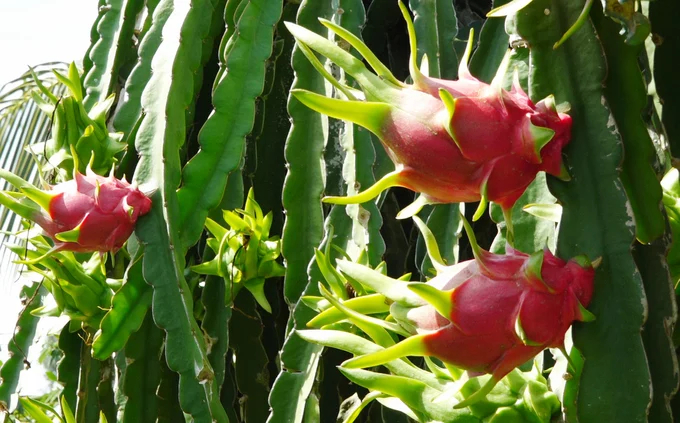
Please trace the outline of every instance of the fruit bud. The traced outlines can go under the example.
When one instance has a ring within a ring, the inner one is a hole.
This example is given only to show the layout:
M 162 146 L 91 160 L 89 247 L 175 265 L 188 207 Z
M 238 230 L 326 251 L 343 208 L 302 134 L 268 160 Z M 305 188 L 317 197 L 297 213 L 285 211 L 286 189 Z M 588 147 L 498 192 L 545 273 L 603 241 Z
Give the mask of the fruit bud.
M 74 179 L 60 183 L 47 190 L 41 190 L 10 172 L 0 169 L 0 176 L 19 189 L 24 198 L 18 198 L 12 193 L 0 191 L 0 202 L 21 216 L 38 224 L 55 243 L 52 251 L 61 250 L 80 252 L 114 252 L 121 248 L 133 231 L 138 218 L 151 210 L 151 200 L 136 187 L 131 186 L 127 181 L 117 179 L 113 176 L 103 177 L 88 170 L 86 175 L 74 171 Z
M 362 62 L 327 39 L 299 26 L 287 23 L 301 50 L 325 77 L 331 78 L 311 50 L 326 56 L 352 76 L 362 88 L 363 92 L 344 86 L 335 79 L 331 81 L 349 100 L 332 99 L 304 90 L 293 90 L 292 94 L 308 107 L 332 117 L 351 121 L 367 128 L 378 136 L 397 169 L 363 192 L 351 197 L 327 197 L 325 201 L 338 204 L 358 203 L 368 201 L 390 186 L 402 186 L 423 194 L 419 204 L 481 201 L 481 207 L 474 217 L 479 218 L 489 200 L 496 202 L 508 211 L 540 171 L 567 178 L 560 151 L 570 140 L 571 117 L 558 111 L 552 96 L 534 104 L 520 86 L 517 77 L 510 92 L 502 88 L 500 75 L 489 85 L 472 77 L 467 67 L 471 43 L 461 64 L 457 81 L 430 78 L 420 71 L 416 63 L 415 31 L 407 9 L 399 2 L 407 22 L 411 44 L 411 76 L 414 82 L 411 86 L 398 81 L 361 40 L 341 27 L 323 19 L 321 23 L 353 46 L 373 68 L 377 75 L 369 71 Z M 413 214 L 419 210 L 414 208 L 408 211 Z

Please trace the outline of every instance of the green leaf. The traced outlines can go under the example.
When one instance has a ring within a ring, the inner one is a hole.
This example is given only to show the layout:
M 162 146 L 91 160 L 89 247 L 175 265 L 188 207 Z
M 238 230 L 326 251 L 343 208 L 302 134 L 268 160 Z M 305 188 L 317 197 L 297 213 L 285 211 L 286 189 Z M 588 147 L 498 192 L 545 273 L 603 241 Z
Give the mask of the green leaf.
M 28 397 L 20 397 L 19 401 L 25 413 L 36 421 L 36 423 L 53 423 L 52 419 L 50 419 L 44 411 L 45 409 L 42 404 Z M 64 422 L 63 421 L 60 416 L 57 415 L 60 421 Z
M 477 423 L 481 420 L 474 416 L 468 408 L 460 409 L 452 409 L 457 400 L 452 399 L 444 402 L 435 402 L 434 400 L 441 395 L 441 391 L 433 389 L 422 382 L 405 377 L 371 372 L 364 370 L 341 368 L 341 372 L 353 382 L 366 388 L 399 398 L 423 421 L 432 420 L 468 423 Z
M 295 333 L 306 341 L 316 343 L 324 346 L 338 349 L 349 352 L 357 356 L 374 353 L 383 350 L 380 346 L 364 338 L 354 334 L 346 332 L 334 330 L 300 330 Z M 391 372 L 397 375 L 417 380 L 433 388 L 441 390 L 446 382 L 438 379 L 431 373 L 410 364 L 403 360 L 397 359 L 384 364 Z

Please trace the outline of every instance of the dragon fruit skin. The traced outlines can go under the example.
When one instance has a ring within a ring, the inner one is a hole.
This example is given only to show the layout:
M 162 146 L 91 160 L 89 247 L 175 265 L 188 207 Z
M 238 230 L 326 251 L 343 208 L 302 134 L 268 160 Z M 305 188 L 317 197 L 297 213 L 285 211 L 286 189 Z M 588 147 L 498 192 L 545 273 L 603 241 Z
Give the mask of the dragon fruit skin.
M 368 289 L 379 293 L 391 301 L 390 314 L 406 332 L 412 334 L 400 342 L 376 352 L 356 357 L 343 363 L 344 368 L 362 368 L 380 365 L 410 355 L 436 357 L 446 364 L 474 373 L 486 373 L 492 376 L 480 390 L 455 407 L 464 407 L 481 399 L 492 390 L 494 385 L 516 367 L 530 360 L 546 348 L 563 348 L 565 333 L 574 321 L 590 321 L 595 318 L 586 308 L 592 298 L 595 270 L 601 259 L 591 262 L 584 256 L 578 256 L 566 261 L 555 256 L 547 249 L 529 255 L 506 246 L 506 253 L 502 255 L 491 253 L 480 248 L 468 222 L 462 218 L 475 258 L 452 266 L 444 266 L 434 258 L 439 275 L 426 282 L 405 283 L 391 279 L 351 262 L 338 261 L 338 269 L 348 278 L 358 281 Z M 421 220 L 414 218 L 426 239 L 434 237 Z
M 506 256 L 486 254 L 488 262 L 481 266 L 477 260 L 462 262 L 431 280 L 428 284 L 443 291 L 453 306 L 449 315 L 444 317 L 430 304 L 405 310 L 394 310 L 403 307 L 395 303 L 392 307 L 392 313 L 420 333 L 427 353 L 455 366 L 471 371 L 492 374 L 498 381 L 513 369 L 531 359 L 544 349 L 562 347 L 565 333 L 574 320 L 588 321 L 592 316 L 583 309 L 589 304 L 593 289 L 594 268 L 588 265 L 582 268 L 577 259 L 566 262 L 552 255 L 548 249 L 532 256 L 543 258 L 539 277 L 532 265 L 531 256 L 507 247 Z
M 511 208 L 540 170 L 556 176 L 563 176 L 561 151 L 570 139 L 571 117 L 545 106 L 545 102 L 534 105 L 518 85 L 510 91 L 494 88 L 477 80 L 468 73 L 458 81 L 431 80 L 432 85 L 442 84 L 455 100 L 452 119 L 438 94 L 433 95 L 413 89 L 405 89 L 400 92 L 399 103 L 385 118 L 377 134 L 398 169 L 395 184 L 424 194 L 430 203 L 471 202 L 480 200 L 483 195 L 507 209 Z M 555 134 L 538 154 L 532 128 L 547 128 Z M 406 112 L 401 105 L 418 104 L 418 110 Z M 476 83 L 475 96 L 463 96 Z M 449 130 L 442 124 L 443 119 L 450 121 Z
M 350 197 L 326 197 L 324 201 L 339 204 L 348 204 L 368 201 L 390 186 L 403 186 L 423 194 L 423 203 L 442 203 L 480 201 L 484 204 L 490 200 L 498 203 L 505 210 L 509 210 L 540 170 L 564 178 L 568 177 L 562 162 L 561 149 L 570 141 L 572 120 L 568 115 L 558 112 L 552 96 L 534 104 L 520 87 L 516 79 L 510 92 L 502 88 L 503 69 L 491 84 L 482 83 L 468 72 L 466 60 L 462 60 L 457 81 L 430 78 L 422 73 L 416 64 L 415 31 L 407 10 L 400 1 L 400 6 L 407 22 L 412 47 L 410 71 L 414 84 L 409 85 L 399 82 L 358 38 L 332 23 L 321 20 L 323 24 L 358 50 L 378 74 L 372 73 L 358 60 L 328 40 L 293 24 L 286 24 L 304 51 L 311 49 L 331 59 L 355 79 L 363 91 L 359 92 L 336 81 L 332 81 L 350 100 L 331 99 L 305 90 L 293 90 L 291 94 L 310 108 L 333 117 L 351 121 L 365 127 L 377 135 L 397 168 L 365 191 Z M 316 60 L 311 53 L 306 53 L 314 65 Z
M 133 231 L 138 217 L 147 213 L 151 208 L 151 200 L 137 188 L 124 181 L 111 176 L 105 177 L 88 172 L 87 176 L 76 172 L 74 179 L 55 185 L 49 192 L 52 196 L 47 213 L 49 217 L 41 225 L 47 234 L 57 243 L 66 240 L 60 233 L 71 231 L 78 228 L 78 237 L 64 243 L 62 249 L 79 252 L 100 252 L 115 251 L 121 248 Z
M 79 252 L 114 252 L 121 248 L 133 231 L 138 217 L 150 212 L 152 202 L 142 191 L 123 180 L 118 179 L 113 176 L 103 177 L 88 170 L 86 175 L 74 171 L 74 178 L 51 187 L 47 190 L 41 190 L 10 172 L 0 169 L 0 176 L 16 187 L 27 198 L 22 198 L 0 191 L 0 203 L 12 210 L 21 216 L 38 224 L 54 242 L 54 251 L 59 250 Z

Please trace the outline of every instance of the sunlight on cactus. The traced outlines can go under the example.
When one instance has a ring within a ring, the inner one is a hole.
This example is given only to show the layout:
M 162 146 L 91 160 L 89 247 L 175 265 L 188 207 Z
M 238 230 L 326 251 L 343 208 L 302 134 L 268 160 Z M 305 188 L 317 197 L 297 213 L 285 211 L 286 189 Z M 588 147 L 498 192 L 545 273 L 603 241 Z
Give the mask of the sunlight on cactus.
M 680 412 L 677 313 L 679 189 L 677 171 L 670 170 L 680 152 L 680 93 L 674 64 L 680 50 L 678 1 L 556 0 L 215 0 L 109 0 L 99 7 L 82 64 L 52 72 L 39 65 L 0 90 L 0 178 L 9 183 L 0 194 L 4 229 L 12 232 L 5 261 L 22 265 L 21 311 L 0 366 L 0 420 L 53 422 L 346 423 L 672 423 Z M 41 357 L 53 387 L 42 397 L 25 394 L 26 372 L 41 340 L 35 329 L 56 321 L 60 328 Z M 21 107 L 11 107 L 12 96 L 20 97 Z

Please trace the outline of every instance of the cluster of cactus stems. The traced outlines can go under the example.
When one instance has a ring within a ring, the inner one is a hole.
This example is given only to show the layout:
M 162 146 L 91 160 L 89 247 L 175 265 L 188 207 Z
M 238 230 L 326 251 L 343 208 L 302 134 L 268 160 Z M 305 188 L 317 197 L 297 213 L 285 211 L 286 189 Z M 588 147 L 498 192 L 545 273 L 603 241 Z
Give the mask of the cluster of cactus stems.
M 669 20 L 678 9 L 673 0 L 640 1 L 494 0 L 492 5 L 446 0 L 152 0 L 108 0 L 101 3 L 81 72 L 75 65 L 55 76 L 63 88 L 46 87 L 35 73 L 34 103 L 52 119 L 52 137 L 25 149 L 39 170 L 41 188 L 31 183 L 23 169 L 0 169 L 0 177 L 14 187 L 0 193 L 0 204 L 24 219 L 9 247 L 35 283 L 21 291 L 25 305 L 9 345 L 10 357 L 0 366 L 0 413 L 7 421 L 124 422 L 423 422 L 534 423 L 671 422 L 680 411 L 677 401 L 679 335 L 674 332 L 680 261 L 673 237 L 680 234 L 680 187 L 671 155 L 680 152 L 671 57 L 680 52 L 680 40 Z M 21 396 L 21 370 L 39 319 L 64 315 L 68 321 L 59 335 L 58 403 Z

